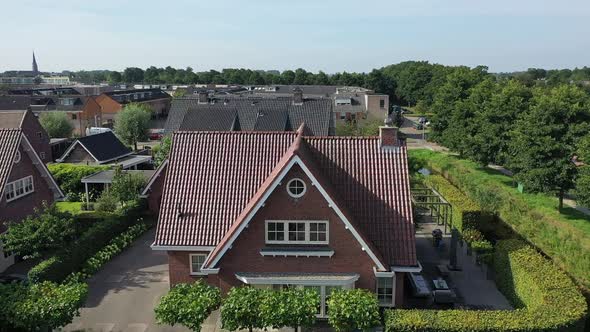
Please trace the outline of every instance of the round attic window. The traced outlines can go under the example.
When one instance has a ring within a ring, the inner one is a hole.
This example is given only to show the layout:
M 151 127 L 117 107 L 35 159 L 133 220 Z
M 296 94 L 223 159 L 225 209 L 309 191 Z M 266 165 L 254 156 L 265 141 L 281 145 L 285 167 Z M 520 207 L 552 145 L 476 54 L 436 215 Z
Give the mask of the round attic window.
M 19 162 L 20 162 L 21 158 L 21 154 L 20 151 L 17 150 L 13 160 L 15 164 Z
M 287 190 L 290 196 L 295 198 L 299 198 L 303 196 L 304 195 L 306 190 L 306 186 L 304 181 L 298 178 L 295 178 L 290 180 L 287 184 Z

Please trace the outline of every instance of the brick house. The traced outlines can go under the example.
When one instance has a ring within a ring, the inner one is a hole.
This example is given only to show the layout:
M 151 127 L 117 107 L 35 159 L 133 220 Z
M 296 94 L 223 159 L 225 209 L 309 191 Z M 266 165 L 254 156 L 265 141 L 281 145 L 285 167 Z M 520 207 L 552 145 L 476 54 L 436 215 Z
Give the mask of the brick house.
M 160 89 L 132 89 L 130 90 L 124 90 L 105 92 L 96 97 L 96 102 L 100 105 L 102 116 L 102 122 L 111 125 L 114 121 L 116 116 L 123 108 L 126 104 L 133 103 L 143 104 L 148 106 L 152 109 L 154 118 L 161 118 L 166 117 L 170 108 L 171 96 Z
M 279 289 L 286 286 L 315 288 L 321 294 L 322 304 L 319 316 L 326 316 L 325 301 L 332 289 L 360 287 L 376 292 L 382 306 L 401 306 L 403 299 L 405 273 L 421 271 L 416 255 L 405 142 L 397 139 L 397 128 L 381 127 L 380 137 L 320 137 L 304 136 L 303 124 L 297 132 L 270 133 L 240 132 L 175 132 L 164 184 L 156 236 L 152 249 L 168 251 L 170 284 L 203 279 L 227 292 L 231 287 L 247 284 L 254 287 Z
M 40 123 L 38 119 L 31 111 L 23 110 L 14 110 L 12 111 L 0 111 L 0 128 L 11 129 L 20 128 L 27 137 L 29 141 L 39 156 L 40 159 L 45 163 L 52 161 L 52 153 L 50 145 L 50 139 L 47 133 Z
M 0 198 L 0 233 L 6 232 L 5 221 L 20 221 L 33 213 L 35 208 L 40 208 L 43 202 L 51 203 L 65 197 L 23 130 L 19 129 L 0 129 L 0 187 L 2 194 Z M 14 263 L 14 257 L 2 251 L 0 245 L 0 272 Z

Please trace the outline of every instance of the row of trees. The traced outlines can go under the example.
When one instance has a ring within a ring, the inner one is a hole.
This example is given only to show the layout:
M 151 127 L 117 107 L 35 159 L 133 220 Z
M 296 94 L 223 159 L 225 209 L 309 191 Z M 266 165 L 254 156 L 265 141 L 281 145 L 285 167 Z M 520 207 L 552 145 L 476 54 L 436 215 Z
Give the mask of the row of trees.
M 590 96 L 583 88 L 573 84 L 530 86 L 515 78 L 505 79 L 488 74 L 484 67 L 469 68 L 459 67 L 449 73 L 433 94 L 432 100 L 425 99 L 420 101 L 433 113 L 431 138 L 463 156 L 484 165 L 491 163 L 505 166 L 513 172 L 516 180 L 524 185 L 526 191 L 559 194 L 561 209 L 563 196 L 579 182 L 578 193 L 581 202 L 588 204 L 590 200 L 582 184 L 590 181 L 584 168 L 576 166 L 575 160 L 590 162 L 589 145 L 581 144 L 589 141 L 590 117 Z
M 320 302 L 319 294 L 315 290 L 291 288 L 278 291 L 248 287 L 242 287 L 232 288 L 222 301 L 219 289 L 200 282 L 189 284 L 180 284 L 173 287 L 168 294 L 163 297 L 155 309 L 156 317 L 159 323 L 172 325 L 181 324 L 194 331 L 200 331 L 202 324 L 212 311 L 221 306 L 221 319 L 223 328 L 232 331 L 247 329 L 251 331 L 257 329 L 291 327 L 297 330 L 298 327 L 310 327 L 314 325 Z M 365 290 L 359 289 L 334 291 L 326 301 L 329 308 L 329 323 L 338 332 L 343 331 L 364 330 L 379 325 L 380 321 L 378 302 L 375 295 Z

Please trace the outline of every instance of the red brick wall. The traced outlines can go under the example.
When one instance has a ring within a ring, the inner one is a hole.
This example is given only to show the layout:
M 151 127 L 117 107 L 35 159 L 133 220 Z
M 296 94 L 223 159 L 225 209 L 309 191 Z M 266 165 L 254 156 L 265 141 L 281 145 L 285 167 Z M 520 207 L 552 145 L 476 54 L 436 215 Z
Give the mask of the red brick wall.
M 41 177 L 41 173 L 37 169 L 32 163 L 31 159 L 21 146 L 19 150 L 21 153 L 21 161 L 13 166 L 9 177 L 8 182 L 23 178 L 30 175 L 33 175 L 34 192 L 28 195 L 12 201 L 7 202 L 4 193 L 0 199 L 0 222 L 10 220 L 15 221 L 19 221 L 30 215 L 34 212 L 34 208 L 41 208 L 43 200 L 52 204 L 54 196 L 45 179 Z M 0 225 L 0 233 L 6 230 L 4 226 Z
M 153 214 L 157 216 L 159 212 L 159 209 L 161 201 L 163 186 L 167 169 L 167 167 L 162 170 L 159 176 L 152 185 L 148 194 L 148 208 Z
M 194 276 L 190 275 L 190 265 L 189 254 L 194 254 L 199 253 L 208 254 L 208 252 L 198 252 L 176 251 L 169 251 L 168 254 L 169 268 L 170 284 L 173 285 L 180 283 L 187 283 L 192 282 L 207 276 Z
M 219 263 L 220 273 L 216 276 L 210 275 L 209 282 L 220 286 L 224 292 L 233 286 L 242 284 L 234 275 L 238 272 L 321 272 L 326 273 L 335 272 L 358 273 L 360 277 L 355 287 L 368 289 L 374 291 L 376 286 L 373 270 L 374 263 L 366 252 L 362 251 L 361 246 L 349 230 L 345 229 L 344 224 L 334 212 L 320 193 L 298 167 L 294 167 L 287 175 L 283 183 L 276 188 L 267 201 L 265 207 L 260 209 L 249 225 L 240 235 L 234 243 L 232 249 L 228 250 Z M 329 246 L 336 253 L 331 257 L 265 257 L 260 255 L 260 248 L 272 246 L 265 244 L 265 220 L 329 220 Z M 188 262 L 188 252 L 169 252 L 170 280 L 171 284 L 190 280 Z M 307 186 L 307 192 L 301 199 L 295 199 L 289 196 L 285 189 L 288 180 L 294 177 L 298 177 L 304 180 Z
M 53 161 L 51 149 L 49 143 L 50 139 L 47 133 L 40 123 L 38 119 L 32 112 L 28 111 L 25 116 L 22 126 L 23 132 L 33 147 L 41 157 L 41 152 L 45 153 L 45 158 L 41 158 L 43 162 L 47 163 Z

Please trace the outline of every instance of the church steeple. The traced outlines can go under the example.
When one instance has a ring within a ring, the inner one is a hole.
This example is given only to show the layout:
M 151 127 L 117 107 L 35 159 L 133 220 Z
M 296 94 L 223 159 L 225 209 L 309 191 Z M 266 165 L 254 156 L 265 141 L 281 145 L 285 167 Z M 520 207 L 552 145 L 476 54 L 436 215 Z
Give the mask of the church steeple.
M 32 71 L 33 75 L 37 76 L 39 74 L 38 67 L 36 60 L 34 51 L 33 50 L 33 54 Z

